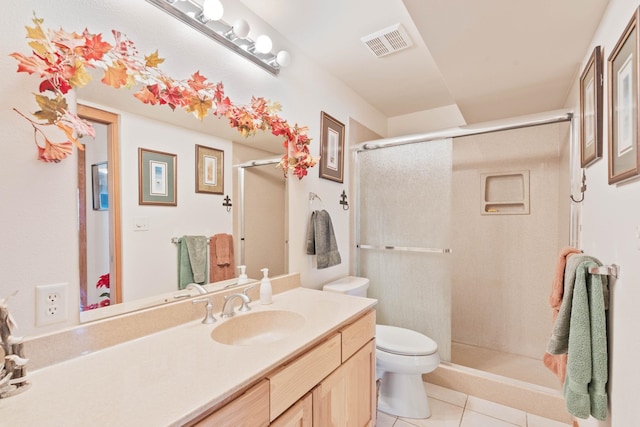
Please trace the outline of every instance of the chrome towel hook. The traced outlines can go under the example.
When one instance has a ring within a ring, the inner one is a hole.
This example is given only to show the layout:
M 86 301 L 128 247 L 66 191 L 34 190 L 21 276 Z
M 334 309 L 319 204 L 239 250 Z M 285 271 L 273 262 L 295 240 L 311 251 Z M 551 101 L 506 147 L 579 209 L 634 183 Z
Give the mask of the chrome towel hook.
M 580 203 L 584 201 L 585 194 L 586 190 L 586 177 L 585 170 L 583 167 L 582 172 L 582 184 L 580 188 L 581 196 L 582 196 L 580 200 L 578 200 L 574 199 L 573 194 L 570 194 L 570 199 L 575 203 Z

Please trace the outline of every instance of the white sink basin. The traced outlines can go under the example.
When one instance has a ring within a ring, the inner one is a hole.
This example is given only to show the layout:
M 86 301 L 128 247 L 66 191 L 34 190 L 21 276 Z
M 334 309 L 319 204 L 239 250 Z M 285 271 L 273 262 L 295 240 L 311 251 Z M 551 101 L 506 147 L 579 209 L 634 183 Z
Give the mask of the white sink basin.
M 237 314 L 232 318 L 226 320 L 218 326 L 214 328 L 211 334 L 212 339 L 223 344 L 244 346 L 266 344 L 272 343 L 286 338 L 290 335 L 298 331 L 304 325 L 305 319 L 301 314 L 292 311 L 282 310 L 272 310 L 268 311 L 262 311 L 244 314 Z

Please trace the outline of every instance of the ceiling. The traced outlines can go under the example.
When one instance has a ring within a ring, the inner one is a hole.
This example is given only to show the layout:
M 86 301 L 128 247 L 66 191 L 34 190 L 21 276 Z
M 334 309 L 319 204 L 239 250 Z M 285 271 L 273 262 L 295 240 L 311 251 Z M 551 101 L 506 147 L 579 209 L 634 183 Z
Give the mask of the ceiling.
M 581 66 L 608 0 L 536 0 L 323 0 L 242 0 L 242 2 L 287 39 L 306 52 L 308 56 L 344 82 L 388 118 L 455 104 L 468 124 L 553 110 L 562 108 L 573 83 L 579 74 Z M 408 48 L 382 57 L 375 57 L 360 38 L 398 23 L 402 24 L 414 45 Z

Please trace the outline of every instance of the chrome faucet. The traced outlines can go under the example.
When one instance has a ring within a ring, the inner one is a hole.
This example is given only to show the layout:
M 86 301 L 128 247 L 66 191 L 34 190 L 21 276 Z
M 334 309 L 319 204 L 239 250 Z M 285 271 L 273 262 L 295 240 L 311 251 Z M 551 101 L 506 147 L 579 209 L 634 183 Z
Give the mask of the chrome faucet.
M 213 306 L 210 299 L 208 298 L 201 298 L 197 299 L 193 299 L 192 304 L 201 303 L 206 303 L 206 313 L 205 317 L 202 321 L 203 324 L 211 324 L 216 322 L 217 320 L 213 315 Z
M 208 292 L 203 286 L 195 283 L 191 283 L 186 286 L 187 291 L 188 290 L 195 289 L 197 290 L 199 294 L 207 294 Z
M 235 313 L 233 309 L 233 301 L 238 298 L 239 298 L 243 301 L 242 305 L 239 309 L 239 311 L 249 311 L 250 307 L 247 305 L 252 301 L 247 294 L 241 293 L 236 293 L 225 297 L 225 301 L 220 317 L 225 318 L 233 317 Z

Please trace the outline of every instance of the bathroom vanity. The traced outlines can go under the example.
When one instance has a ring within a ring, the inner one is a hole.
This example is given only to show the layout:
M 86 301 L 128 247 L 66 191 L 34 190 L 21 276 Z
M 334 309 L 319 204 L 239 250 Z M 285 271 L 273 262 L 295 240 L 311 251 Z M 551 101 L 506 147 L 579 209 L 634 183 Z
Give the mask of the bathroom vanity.
M 217 323 L 203 325 L 201 318 L 45 367 L 30 373 L 31 388 L 25 392 L 0 401 L 0 426 L 81 426 L 89 424 L 99 426 L 228 426 L 351 425 L 375 425 L 375 299 L 352 297 L 297 287 L 274 295 L 272 305 L 250 304 L 252 310 L 227 319 L 219 318 L 221 306 L 214 303 Z

